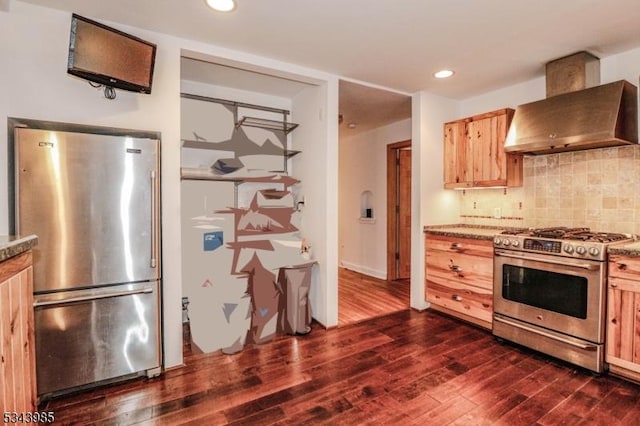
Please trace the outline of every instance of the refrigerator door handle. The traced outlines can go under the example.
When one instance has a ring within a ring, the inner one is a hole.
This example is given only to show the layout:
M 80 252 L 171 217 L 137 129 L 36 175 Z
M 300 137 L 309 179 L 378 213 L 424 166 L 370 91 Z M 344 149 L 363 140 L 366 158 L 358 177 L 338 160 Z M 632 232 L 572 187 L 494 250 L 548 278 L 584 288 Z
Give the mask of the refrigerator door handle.
M 98 295 L 91 295 L 72 297 L 67 299 L 55 300 L 35 301 L 33 305 L 34 308 L 43 307 L 60 306 L 73 303 L 103 299 L 117 297 L 127 296 L 139 294 L 147 294 L 153 292 L 153 287 L 145 287 L 145 288 L 128 291 L 124 291 L 100 294 Z
M 156 256 L 157 234 L 157 217 L 156 194 L 156 173 L 153 169 L 150 174 L 151 186 L 151 247 L 150 268 L 156 268 L 157 262 Z

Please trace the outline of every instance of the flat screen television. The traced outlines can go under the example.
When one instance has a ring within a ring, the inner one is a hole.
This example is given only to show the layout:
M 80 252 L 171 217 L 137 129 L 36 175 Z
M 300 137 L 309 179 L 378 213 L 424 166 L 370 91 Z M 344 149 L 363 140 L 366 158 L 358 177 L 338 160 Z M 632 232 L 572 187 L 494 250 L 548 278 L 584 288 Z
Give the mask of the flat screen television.
M 68 63 L 68 73 L 107 87 L 148 94 L 151 92 L 156 50 L 156 45 L 84 17 L 73 13 L 71 24 Z

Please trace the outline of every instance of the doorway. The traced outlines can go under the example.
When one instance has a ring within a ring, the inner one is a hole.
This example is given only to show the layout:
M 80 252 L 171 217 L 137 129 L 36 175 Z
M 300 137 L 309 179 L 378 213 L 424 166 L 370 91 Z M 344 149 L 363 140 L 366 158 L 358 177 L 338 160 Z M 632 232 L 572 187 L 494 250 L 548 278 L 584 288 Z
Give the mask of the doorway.
M 387 146 L 387 280 L 391 281 L 398 280 L 409 280 L 411 271 L 411 182 L 412 162 L 411 140 L 391 144 Z
M 339 225 L 338 324 L 341 326 L 410 308 L 410 287 L 407 272 L 405 280 L 391 280 L 387 266 L 387 250 L 388 221 L 387 206 L 388 187 L 387 176 L 387 153 L 389 144 L 397 148 L 411 148 L 411 96 L 345 81 L 341 81 L 339 88 L 339 213 Z M 402 156 L 402 163 L 411 162 L 408 149 Z M 410 242 L 406 247 L 409 259 Z M 404 167 L 400 168 L 410 173 L 410 168 Z M 402 193 L 402 197 L 409 195 L 408 191 Z M 397 141 L 406 141 L 397 146 Z

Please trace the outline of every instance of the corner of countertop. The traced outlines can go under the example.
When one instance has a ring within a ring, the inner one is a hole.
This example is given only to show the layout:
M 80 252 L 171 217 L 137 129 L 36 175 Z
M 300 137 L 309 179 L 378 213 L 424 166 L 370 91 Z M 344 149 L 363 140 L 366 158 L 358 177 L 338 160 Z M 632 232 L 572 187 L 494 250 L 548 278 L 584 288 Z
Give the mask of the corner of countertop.
M 634 257 L 640 257 L 640 241 L 638 236 L 634 234 L 634 240 L 628 242 L 617 244 L 610 245 L 607 249 L 608 254 L 619 255 Z
M 35 235 L 29 235 L 27 236 L 0 236 L 0 262 L 16 256 L 29 250 L 36 246 L 38 242 L 38 237 Z

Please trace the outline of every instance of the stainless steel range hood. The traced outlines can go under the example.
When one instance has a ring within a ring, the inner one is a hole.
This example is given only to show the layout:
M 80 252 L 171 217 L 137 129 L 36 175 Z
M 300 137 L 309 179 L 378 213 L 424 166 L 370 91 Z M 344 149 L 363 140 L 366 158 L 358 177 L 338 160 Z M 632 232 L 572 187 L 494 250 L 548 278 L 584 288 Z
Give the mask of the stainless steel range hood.
M 626 81 L 618 81 L 612 83 L 552 96 L 543 100 L 518 106 L 510 127 L 505 144 L 505 151 L 529 154 L 544 154 L 638 143 L 638 126 L 637 87 Z

